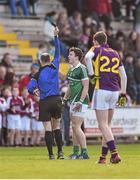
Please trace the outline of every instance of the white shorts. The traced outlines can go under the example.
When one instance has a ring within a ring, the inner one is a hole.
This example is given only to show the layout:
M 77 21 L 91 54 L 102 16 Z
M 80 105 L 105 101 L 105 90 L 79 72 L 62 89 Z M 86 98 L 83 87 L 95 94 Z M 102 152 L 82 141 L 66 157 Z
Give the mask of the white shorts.
M 21 119 L 20 115 L 7 115 L 8 127 L 8 129 L 14 129 L 12 130 L 16 129 L 20 130 L 21 128 Z
M 118 102 L 119 95 L 119 91 L 113 91 L 98 89 L 97 91 L 95 88 L 93 95 L 91 107 L 92 109 L 103 110 L 114 109 L 116 106 L 117 100 Z
M 80 112 L 77 112 L 73 111 L 73 109 L 76 103 L 74 103 L 70 105 L 70 112 L 72 116 L 84 117 L 85 114 L 88 108 L 88 105 L 86 104 L 82 104 L 82 107 Z
M 28 116 L 24 116 L 22 117 L 21 118 L 21 130 L 24 131 L 30 131 L 31 127 L 30 129 L 31 125 L 30 127 L 31 120 Z
M 31 129 L 35 131 L 40 131 L 44 130 L 44 128 L 43 123 L 38 121 L 34 118 L 32 118 L 31 123 Z

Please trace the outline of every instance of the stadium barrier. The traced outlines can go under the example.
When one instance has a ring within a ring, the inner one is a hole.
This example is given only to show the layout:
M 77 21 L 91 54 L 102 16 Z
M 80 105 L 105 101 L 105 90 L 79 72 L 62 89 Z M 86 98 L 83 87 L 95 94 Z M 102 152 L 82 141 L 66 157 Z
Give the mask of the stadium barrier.
M 128 136 L 140 136 L 140 107 L 132 107 L 128 108 L 117 108 L 115 111 L 114 116 L 112 122 L 112 130 L 114 135 L 117 136 L 125 137 Z M 85 114 L 84 116 L 85 118 L 85 133 L 87 137 L 100 136 L 101 136 L 101 133 L 98 127 L 97 120 L 96 121 L 95 111 L 94 111 L 89 108 Z

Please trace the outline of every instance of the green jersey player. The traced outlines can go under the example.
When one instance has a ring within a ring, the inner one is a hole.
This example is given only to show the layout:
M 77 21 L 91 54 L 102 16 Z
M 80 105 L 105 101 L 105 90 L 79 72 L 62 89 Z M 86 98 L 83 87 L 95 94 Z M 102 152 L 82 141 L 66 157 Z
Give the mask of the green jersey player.
M 85 135 L 81 128 L 81 126 L 84 121 L 84 115 L 88 107 L 89 99 L 88 95 L 89 81 L 87 70 L 86 68 L 80 61 L 83 55 L 82 51 L 78 48 L 72 47 L 69 51 L 69 57 L 68 55 L 69 62 L 71 65 L 71 67 L 68 73 L 69 87 L 64 97 L 65 100 L 69 99 L 70 103 L 70 116 L 72 124 L 73 138 L 73 153 L 74 154 L 70 155 L 70 159 L 89 159 L 88 152 L 87 153 L 86 139 Z M 79 145 L 81 149 L 81 153 L 79 155 Z

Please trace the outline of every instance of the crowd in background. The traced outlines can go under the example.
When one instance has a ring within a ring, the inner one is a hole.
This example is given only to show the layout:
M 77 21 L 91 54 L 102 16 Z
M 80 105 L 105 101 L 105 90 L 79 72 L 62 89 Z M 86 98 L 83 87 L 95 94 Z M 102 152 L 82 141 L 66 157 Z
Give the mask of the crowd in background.
M 133 104 L 140 104 L 140 77 L 139 79 L 140 67 L 139 63 L 140 59 L 140 18 L 139 20 L 140 14 L 140 1 L 136 0 L 137 1 L 127 0 L 123 1 L 119 0 L 115 0 L 111 2 L 110 0 L 86 0 L 88 1 L 80 0 L 75 1 L 62 1 L 65 7 L 62 11 L 58 13 L 54 11 L 46 14 L 44 26 L 44 33 L 46 38 L 46 42 L 52 43 L 52 35 L 47 31 L 51 32 L 51 28 L 53 28 L 50 22 L 56 22 L 60 30 L 61 48 L 61 52 L 65 59 L 67 56 L 69 47 L 73 46 L 77 46 L 82 49 L 85 54 L 92 45 L 92 40 L 93 34 L 99 30 L 103 30 L 106 32 L 108 39 L 108 43 L 110 47 L 118 51 L 124 63 L 128 79 L 127 92 L 129 101 L 128 105 L 130 106 Z M 127 21 L 132 21 L 133 25 L 133 31 L 128 33 L 121 30 L 117 30 L 113 29 L 112 24 L 111 24 L 113 20 L 122 21 L 122 20 Z M 126 17 L 121 12 L 121 5 L 125 5 Z M 68 5 L 71 4 L 71 6 Z
M 109 0 L 61 0 L 64 6 L 63 10 L 60 12 L 53 11 L 46 14 L 44 22 L 43 32 L 45 36 L 45 43 L 39 45 L 39 49 L 37 59 L 38 59 L 41 53 L 45 51 L 49 51 L 49 53 L 53 54 L 53 35 L 51 34 L 53 27 L 52 22 L 56 23 L 60 31 L 59 35 L 61 43 L 61 55 L 67 60 L 68 50 L 70 46 L 77 46 L 82 49 L 85 54 L 92 45 L 92 36 L 99 30 L 103 30 L 106 32 L 108 39 L 108 44 L 114 49 L 118 51 L 123 61 L 126 70 L 128 81 L 127 87 L 128 101 L 128 106 L 140 104 L 140 0 L 113 0 L 112 2 Z M 37 122 L 38 112 L 38 100 L 33 97 L 29 97 L 26 87 L 30 79 L 39 69 L 38 64 L 34 63 L 31 67 L 31 71 L 30 73 L 19 78 L 17 76 L 13 66 L 11 53 L 6 52 L 0 62 L 0 123 L 0 133 L 4 133 L 0 143 L 4 145 L 31 145 L 38 145 L 40 142 L 40 133 L 42 132 L 43 126 Z M 129 33 L 118 30 L 117 32 L 112 26 L 112 21 L 131 21 L 133 24 L 133 31 Z M 69 125 L 68 108 L 62 116 L 66 119 L 63 126 L 64 130 L 64 138 L 67 144 L 69 144 Z M 62 96 L 63 96 L 68 84 L 66 77 L 60 73 L 60 91 Z M 15 115 L 17 119 L 21 119 L 21 124 L 15 123 L 15 130 L 10 130 L 10 115 Z M 121 11 L 121 6 L 125 4 L 126 12 L 126 16 Z M 91 86 L 89 93 L 92 94 L 94 87 Z M 27 122 L 26 126 L 23 122 L 25 118 Z M 24 138 L 24 140 L 21 138 L 21 133 Z M 14 101 L 14 99 L 18 99 L 18 101 Z M 4 132 L 8 129 L 7 133 Z M 12 0 L 9 2 L 13 3 Z
M 22 14 L 27 17 L 30 16 L 36 16 L 36 12 L 35 10 L 36 2 L 39 0 L 7 0 L 7 2 L 10 8 L 11 14 L 13 16 L 18 16 L 19 13 L 21 15 Z

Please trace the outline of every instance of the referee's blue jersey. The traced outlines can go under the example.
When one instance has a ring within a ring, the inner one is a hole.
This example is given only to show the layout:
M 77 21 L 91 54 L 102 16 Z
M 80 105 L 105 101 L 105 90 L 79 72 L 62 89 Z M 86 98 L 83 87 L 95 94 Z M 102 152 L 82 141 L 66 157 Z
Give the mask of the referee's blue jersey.
M 46 98 L 46 97 L 59 95 L 59 72 L 60 54 L 60 43 L 58 37 L 55 37 L 55 53 L 54 58 L 50 65 L 46 65 L 46 66 L 40 68 L 39 72 L 35 74 L 35 75 L 30 81 L 27 88 L 30 93 L 33 94 L 34 89 L 37 88 L 39 89 L 40 93 L 40 99 L 42 100 Z

